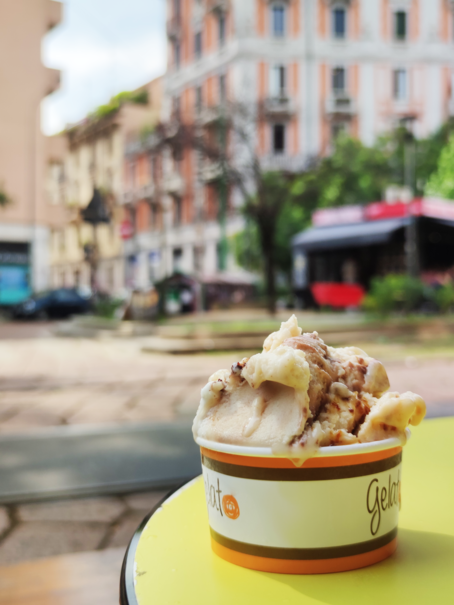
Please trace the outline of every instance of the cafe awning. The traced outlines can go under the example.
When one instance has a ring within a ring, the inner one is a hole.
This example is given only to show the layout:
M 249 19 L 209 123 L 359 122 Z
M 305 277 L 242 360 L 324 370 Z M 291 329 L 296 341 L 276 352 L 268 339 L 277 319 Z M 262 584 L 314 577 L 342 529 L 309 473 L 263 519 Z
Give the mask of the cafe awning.
M 353 224 L 337 225 L 315 228 L 310 228 L 298 234 L 293 238 L 292 243 L 293 247 L 309 252 L 321 250 L 336 249 L 355 247 L 362 247 L 370 245 L 375 245 L 387 243 L 395 232 L 407 225 L 408 219 L 404 217 L 402 218 L 357 223 Z

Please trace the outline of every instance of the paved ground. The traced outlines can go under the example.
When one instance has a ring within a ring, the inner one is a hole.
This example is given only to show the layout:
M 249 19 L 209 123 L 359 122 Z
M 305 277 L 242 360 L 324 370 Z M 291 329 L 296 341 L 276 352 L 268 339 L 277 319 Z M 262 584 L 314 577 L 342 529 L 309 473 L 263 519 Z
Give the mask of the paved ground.
M 198 404 L 201 389 L 210 374 L 221 367 L 226 367 L 246 353 L 171 356 L 141 353 L 141 340 L 114 340 L 106 341 L 39 338 L 35 339 L 0 340 L 0 435 L 35 431 L 41 427 L 82 424 L 97 424 L 154 421 L 168 421 L 193 415 Z M 424 396 L 428 403 L 440 404 L 453 402 L 452 387 L 452 375 L 454 371 L 454 358 L 430 359 L 407 357 L 399 359 L 393 351 L 394 359 L 386 363 L 392 389 L 403 391 L 412 390 Z
M 0 328 L 0 436 L 38 431 L 44 427 L 63 425 L 81 425 L 173 420 L 192 416 L 198 404 L 200 391 L 208 376 L 217 369 L 227 366 L 245 354 L 238 353 L 186 356 L 167 356 L 141 353 L 141 339 L 102 341 L 53 338 L 48 324 L 15 327 L 4 323 Z M 14 507 L 0 507 L 0 565 L 70 552 L 93 550 L 117 546 L 126 546 L 135 528 L 162 494 L 150 493 L 127 496 L 21 505 Z M 400 357 L 394 346 L 392 359 L 386 364 L 393 390 L 413 390 L 426 398 L 428 405 L 440 408 L 453 403 L 452 378 L 454 371 L 454 357 L 435 358 L 413 357 L 406 352 Z
M 0 507 L 0 566 L 12 564 L 25 560 L 37 559 L 75 552 L 92 551 L 115 547 L 126 547 L 135 531 L 143 519 L 162 498 L 166 492 L 154 492 L 152 493 L 139 493 L 121 497 L 97 498 L 59 501 L 33 504 L 27 504 L 15 507 Z

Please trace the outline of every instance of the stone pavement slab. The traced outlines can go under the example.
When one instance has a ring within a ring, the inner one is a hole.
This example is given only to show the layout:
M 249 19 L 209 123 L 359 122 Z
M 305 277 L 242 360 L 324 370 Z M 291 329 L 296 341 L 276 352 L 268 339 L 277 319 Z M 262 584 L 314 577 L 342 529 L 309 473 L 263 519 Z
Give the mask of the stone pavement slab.
M 138 424 L 115 427 L 60 427 L 22 436 L 0 436 L 0 502 L 24 502 L 53 497 L 93 494 L 124 493 L 139 489 L 153 488 L 158 489 L 176 486 L 200 473 L 200 452 L 192 437 L 191 422 L 173 422 L 172 423 Z

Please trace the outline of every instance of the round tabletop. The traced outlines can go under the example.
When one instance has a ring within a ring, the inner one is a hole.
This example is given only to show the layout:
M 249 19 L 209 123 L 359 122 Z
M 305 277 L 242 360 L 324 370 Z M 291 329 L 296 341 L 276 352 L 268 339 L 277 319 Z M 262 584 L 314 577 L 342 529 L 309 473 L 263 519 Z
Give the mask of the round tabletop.
M 402 487 L 402 507 L 399 523 L 398 549 L 392 557 L 373 566 L 349 572 L 320 575 L 283 575 L 255 571 L 239 567 L 225 561 L 212 553 L 203 481 L 198 477 L 175 492 L 146 518 L 132 539 L 124 560 L 120 587 L 122 605 L 226 605 L 277 604 L 382 605 L 409 602 L 415 604 L 452 602 L 454 587 L 454 417 L 425 421 L 413 431 L 412 437 L 404 449 Z

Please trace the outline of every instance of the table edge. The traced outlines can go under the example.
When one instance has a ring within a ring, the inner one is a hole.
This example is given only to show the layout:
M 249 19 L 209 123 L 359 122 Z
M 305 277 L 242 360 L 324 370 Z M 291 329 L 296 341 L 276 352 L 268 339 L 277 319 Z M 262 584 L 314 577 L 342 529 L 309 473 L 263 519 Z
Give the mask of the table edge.
M 120 576 L 120 588 L 119 601 L 120 605 L 139 605 L 136 597 L 134 585 L 134 576 L 133 569 L 136 550 L 142 534 L 148 522 L 151 518 L 162 505 L 177 492 L 193 480 L 185 481 L 166 494 L 152 509 L 143 519 L 134 533 L 128 545 L 123 559 Z M 132 567 L 132 573 L 127 573 L 130 572 Z

